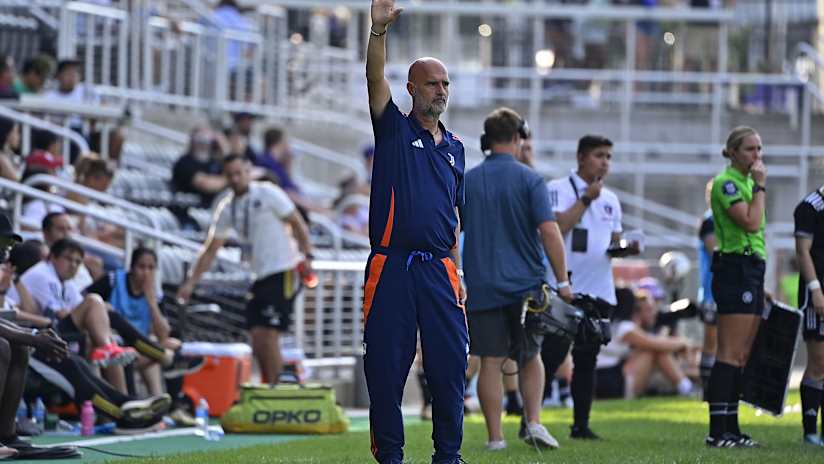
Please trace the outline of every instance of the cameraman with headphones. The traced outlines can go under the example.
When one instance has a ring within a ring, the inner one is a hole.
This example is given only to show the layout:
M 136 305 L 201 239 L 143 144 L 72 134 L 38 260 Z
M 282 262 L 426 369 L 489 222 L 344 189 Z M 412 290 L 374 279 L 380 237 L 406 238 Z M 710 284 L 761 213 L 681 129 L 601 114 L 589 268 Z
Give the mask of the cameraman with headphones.
M 470 337 L 470 354 L 481 357 L 478 394 L 488 431 L 487 450 L 503 450 L 506 446 L 501 428 L 502 400 L 503 394 L 501 377 L 504 363 L 509 356 L 517 362 L 526 423 L 522 439 L 528 444 L 542 448 L 558 448 L 558 443 L 540 423 L 540 413 L 544 386 L 544 368 L 539 354 L 543 336 L 539 330 L 532 330 L 522 319 L 524 299 L 542 289 L 546 273 L 543 256 L 545 250 L 559 284 L 559 296 L 568 302 L 572 298 L 567 279 L 563 241 L 550 206 L 542 177 L 517 160 L 528 131 L 525 121 L 513 109 L 499 108 L 488 115 L 484 123 L 484 144 L 492 151 L 480 165 L 467 172 L 465 178 L 466 200 L 461 213 L 465 235 L 464 249 L 465 279 L 468 289 L 467 311 Z

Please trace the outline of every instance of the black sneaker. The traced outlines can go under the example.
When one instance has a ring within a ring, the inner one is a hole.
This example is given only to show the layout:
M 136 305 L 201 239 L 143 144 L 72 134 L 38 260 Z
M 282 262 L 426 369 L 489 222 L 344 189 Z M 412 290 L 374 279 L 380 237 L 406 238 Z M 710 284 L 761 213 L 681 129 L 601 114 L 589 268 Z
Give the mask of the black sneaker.
M 188 374 L 196 372 L 202 368 L 205 362 L 204 357 L 184 357 L 181 354 L 179 349 L 174 355 L 174 359 L 171 365 L 163 369 L 163 377 L 166 379 L 173 379 L 181 377 Z
M 574 439 L 593 440 L 601 440 L 601 437 L 597 435 L 588 427 L 579 427 L 575 425 L 571 426 L 570 438 Z
M 706 436 L 705 441 L 706 446 L 713 448 L 735 448 L 739 447 L 739 436 L 728 433 L 724 433 L 721 437 Z
M 758 442 L 754 440 L 748 435 L 743 433 L 738 436 L 738 446 L 744 448 L 758 448 L 761 446 Z
M 524 416 L 522 416 L 521 419 L 518 434 L 518 438 L 522 440 L 526 438 L 527 434 L 527 425 L 526 420 Z

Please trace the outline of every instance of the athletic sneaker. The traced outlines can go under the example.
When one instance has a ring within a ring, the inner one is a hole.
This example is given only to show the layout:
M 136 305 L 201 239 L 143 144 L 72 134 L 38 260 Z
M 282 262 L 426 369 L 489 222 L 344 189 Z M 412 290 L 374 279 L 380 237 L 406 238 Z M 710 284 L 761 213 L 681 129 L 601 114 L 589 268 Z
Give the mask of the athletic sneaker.
M 522 440 L 526 438 L 527 432 L 527 423 L 524 415 L 521 418 L 518 435 L 518 438 Z
M 172 403 L 171 395 L 163 394 L 141 400 L 137 400 L 129 401 L 120 406 L 123 414 L 123 420 L 135 423 L 145 423 L 146 421 L 153 420 L 159 416 L 160 418 L 169 411 Z
M 713 448 L 734 448 L 739 447 L 739 437 L 730 433 L 725 433 L 720 437 L 706 436 L 705 441 L 706 446 Z
M 97 348 L 91 353 L 91 360 L 93 364 L 104 368 L 113 365 L 127 365 L 133 362 L 138 356 L 136 351 L 130 347 L 121 347 L 113 342 Z
M 738 446 L 744 448 L 757 448 L 761 445 L 756 441 L 752 439 L 749 435 L 745 434 L 739 434 L 738 437 Z
M 526 435 L 523 440 L 529 445 L 536 446 L 543 448 L 557 449 L 559 445 L 557 441 L 547 430 L 543 425 L 530 423 L 526 427 Z
M 496 451 L 503 450 L 507 448 L 507 444 L 505 440 L 500 440 L 496 441 L 491 441 L 487 442 L 485 446 L 488 451 Z
M 804 443 L 814 446 L 824 447 L 824 438 L 821 437 L 815 434 L 808 434 L 804 436 Z
M 184 357 L 178 349 L 175 353 L 172 363 L 163 369 L 163 377 L 166 379 L 173 379 L 181 377 L 188 374 L 196 372 L 202 368 L 205 362 L 204 357 Z
M 176 426 L 183 427 L 193 427 L 196 425 L 196 421 L 194 417 L 187 411 L 183 407 L 179 407 L 173 411 L 168 415 L 174 422 Z
M 597 435 L 588 427 L 579 427 L 575 425 L 571 426 L 570 438 L 574 439 L 593 440 L 599 440 L 602 438 Z

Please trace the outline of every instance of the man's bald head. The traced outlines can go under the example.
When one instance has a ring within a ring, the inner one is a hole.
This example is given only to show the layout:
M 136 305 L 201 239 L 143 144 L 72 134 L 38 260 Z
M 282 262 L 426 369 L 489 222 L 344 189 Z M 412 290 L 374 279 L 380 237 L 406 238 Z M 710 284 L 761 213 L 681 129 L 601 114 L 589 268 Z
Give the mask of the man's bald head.
M 446 110 L 449 92 L 449 79 L 446 67 L 440 60 L 430 57 L 426 57 L 418 59 L 409 66 L 407 89 L 413 101 L 413 107 L 412 111 L 420 116 L 437 120 L 442 113 Z
M 426 79 L 426 76 L 431 73 L 439 73 L 447 74 L 446 66 L 439 59 L 431 57 L 422 57 L 413 62 L 410 66 L 408 72 L 408 82 L 420 82 L 420 79 Z

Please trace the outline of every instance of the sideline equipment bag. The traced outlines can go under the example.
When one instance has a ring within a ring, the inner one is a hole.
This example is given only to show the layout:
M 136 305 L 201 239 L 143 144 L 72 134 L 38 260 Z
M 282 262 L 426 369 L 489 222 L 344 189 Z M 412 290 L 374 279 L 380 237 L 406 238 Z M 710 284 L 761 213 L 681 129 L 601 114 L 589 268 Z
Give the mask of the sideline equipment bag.
M 279 384 L 274 387 L 247 384 L 242 387 L 239 401 L 222 418 L 222 426 L 227 433 L 278 433 L 301 434 L 328 434 L 347 432 L 350 422 L 336 402 L 334 389 L 320 385 Z

